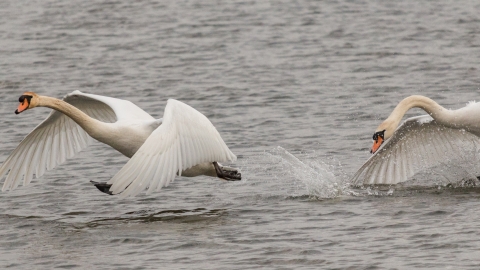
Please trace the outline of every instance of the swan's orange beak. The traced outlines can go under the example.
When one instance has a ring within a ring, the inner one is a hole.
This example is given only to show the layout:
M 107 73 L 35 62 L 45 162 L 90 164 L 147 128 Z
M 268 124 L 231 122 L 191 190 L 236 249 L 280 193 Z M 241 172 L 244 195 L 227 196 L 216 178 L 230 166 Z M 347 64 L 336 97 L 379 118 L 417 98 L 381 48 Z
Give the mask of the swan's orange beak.
M 383 142 L 383 138 L 379 136 L 376 141 L 375 139 L 374 142 L 370 152 L 372 154 L 374 154 L 382 144 Z
M 24 111 L 28 108 L 28 101 L 26 100 L 23 101 L 25 102 L 20 103 L 18 106 L 17 111 L 16 109 L 15 113 L 18 114 Z
M 16 112 L 15 110 L 15 114 L 18 114 L 28 109 L 29 105 L 30 105 L 30 101 L 32 97 L 33 96 L 26 95 L 22 95 L 19 99 L 20 104 L 18 106 Z

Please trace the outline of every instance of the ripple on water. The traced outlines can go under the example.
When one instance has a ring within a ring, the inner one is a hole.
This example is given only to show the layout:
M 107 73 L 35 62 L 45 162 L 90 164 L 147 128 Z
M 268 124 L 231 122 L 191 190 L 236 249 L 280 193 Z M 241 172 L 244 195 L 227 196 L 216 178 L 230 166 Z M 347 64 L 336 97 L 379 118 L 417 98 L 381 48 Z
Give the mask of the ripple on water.
M 96 143 L 30 185 L 0 195 L 0 266 L 21 269 L 43 268 L 112 269 L 319 269 L 478 269 L 480 189 L 458 181 L 474 179 L 478 162 L 473 151 L 463 154 L 464 159 L 457 167 L 441 165 L 438 171 L 418 177 L 405 186 L 350 188 L 347 180 L 368 157 L 372 131 L 391 111 L 398 101 L 409 95 L 420 94 L 431 97 L 447 108 L 459 108 L 470 100 L 478 100 L 480 73 L 478 66 L 478 3 L 474 1 L 361 1 L 220 1 L 215 3 L 194 1 L 24 1 L 0 0 L 0 101 L 1 163 L 27 133 L 48 115 L 49 109 L 36 109 L 17 115 L 13 114 L 19 94 L 30 89 L 48 96 L 61 97 L 74 90 L 128 99 L 160 119 L 168 97 L 184 101 L 208 116 L 238 159 L 245 180 L 233 183 L 205 177 L 179 178 L 159 193 L 125 200 L 99 193 L 88 181 L 108 181 L 128 160 L 109 148 Z M 407 116 L 417 115 L 421 111 L 413 110 Z

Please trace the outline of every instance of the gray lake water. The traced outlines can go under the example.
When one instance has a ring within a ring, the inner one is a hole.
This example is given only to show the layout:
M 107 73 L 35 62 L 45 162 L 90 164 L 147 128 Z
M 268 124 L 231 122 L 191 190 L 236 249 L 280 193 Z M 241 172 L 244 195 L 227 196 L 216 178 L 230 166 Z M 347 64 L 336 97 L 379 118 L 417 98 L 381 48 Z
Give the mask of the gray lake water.
M 4 160 L 14 148 L 50 111 L 40 108 L 15 116 L 18 97 L 26 90 L 59 98 L 75 89 L 130 100 L 156 117 L 161 117 L 168 97 L 185 102 L 207 115 L 239 160 L 233 165 L 241 168 L 245 180 L 238 182 L 227 182 L 208 177 L 180 178 L 159 192 L 123 200 L 98 192 L 88 180 L 107 181 L 126 163 L 127 158 L 98 142 L 30 185 L 0 195 L 0 268 L 24 269 L 424 269 L 478 269 L 480 265 L 480 193 L 478 188 L 443 188 L 380 191 L 350 188 L 347 181 L 368 157 L 373 131 L 401 99 L 412 94 L 426 95 L 448 108 L 458 108 L 479 97 L 480 21 L 478 1 L 212 1 L 58 1 L 0 0 L 0 162 Z M 413 110 L 408 116 L 420 114 L 421 110 Z

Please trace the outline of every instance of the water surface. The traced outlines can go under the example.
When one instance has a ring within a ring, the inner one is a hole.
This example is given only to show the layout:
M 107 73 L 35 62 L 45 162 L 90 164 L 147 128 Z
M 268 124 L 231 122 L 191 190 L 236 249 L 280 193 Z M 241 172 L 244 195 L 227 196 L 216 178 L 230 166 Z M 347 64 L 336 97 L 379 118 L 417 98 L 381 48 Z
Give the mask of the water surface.
M 30 185 L 8 193 L 0 193 L 0 267 L 20 269 L 269 269 L 477 269 L 480 265 L 479 219 L 480 197 L 477 188 L 439 188 L 377 191 L 348 188 L 348 179 L 369 156 L 368 149 L 374 129 L 403 97 L 413 94 L 427 95 L 448 108 L 460 108 L 468 101 L 477 99 L 480 80 L 478 66 L 480 39 L 479 4 L 475 1 L 396 1 L 201 1 L 45 1 L 8 0 L 0 2 L 0 142 L 0 161 L 4 160 L 24 136 L 46 117 L 50 110 L 42 108 L 14 115 L 18 97 L 27 90 L 59 98 L 74 90 L 129 99 L 156 117 L 161 117 L 167 98 L 175 98 L 189 104 L 209 117 L 239 160 L 234 164 L 242 169 L 244 180 L 240 182 L 225 182 L 208 177 L 180 178 L 159 193 L 122 200 L 98 192 L 88 181 L 108 181 L 128 159 L 98 142 Z M 409 116 L 422 112 L 414 109 Z

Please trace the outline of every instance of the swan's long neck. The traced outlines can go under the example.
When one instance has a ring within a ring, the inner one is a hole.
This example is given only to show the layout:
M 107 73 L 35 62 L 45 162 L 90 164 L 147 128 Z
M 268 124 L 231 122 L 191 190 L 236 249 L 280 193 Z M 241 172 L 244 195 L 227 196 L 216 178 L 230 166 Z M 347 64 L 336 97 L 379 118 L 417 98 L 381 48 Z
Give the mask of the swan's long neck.
M 393 132 L 399 124 L 405 114 L 409 109 L 414 108 L 421 108 L 434 118 L 434 119 L 440 123 L 450 125 L 452 124 L 452 114 L 450 110 L 444 108 L 434 101 L 429 98 L 423 96 L 417 95 L 412 95 L 402 100 L 395 108 L 390 115 L 383 123 L 387 123 L 393 127 L 390 132 Z M 381 127 L 378 128 L 381 129 Z
M 434 101 L 429 98 L 422 96 L 418 95 L 414 95 L 406 98 L 401 101 L 392 112 L 388 118 L 402 119 L 404 115 L 409 109 L 414 108 L 420 108 L 424 110 L 436 120 L 441 121 L 443 116 L 446 116 L 446 112 L 447 110 Z
M 106 133 L 107 123 L 102 122 L 95 119 L 89 116 L 74 106 L 62 100 L 50 97 L 44 96 L 39 96 L 37 107 L 47 107 L 58 111 L 64 114 L 73 120 L 79 125 L 92 137 L 96 139 L 101 141 L 101 135 Z

